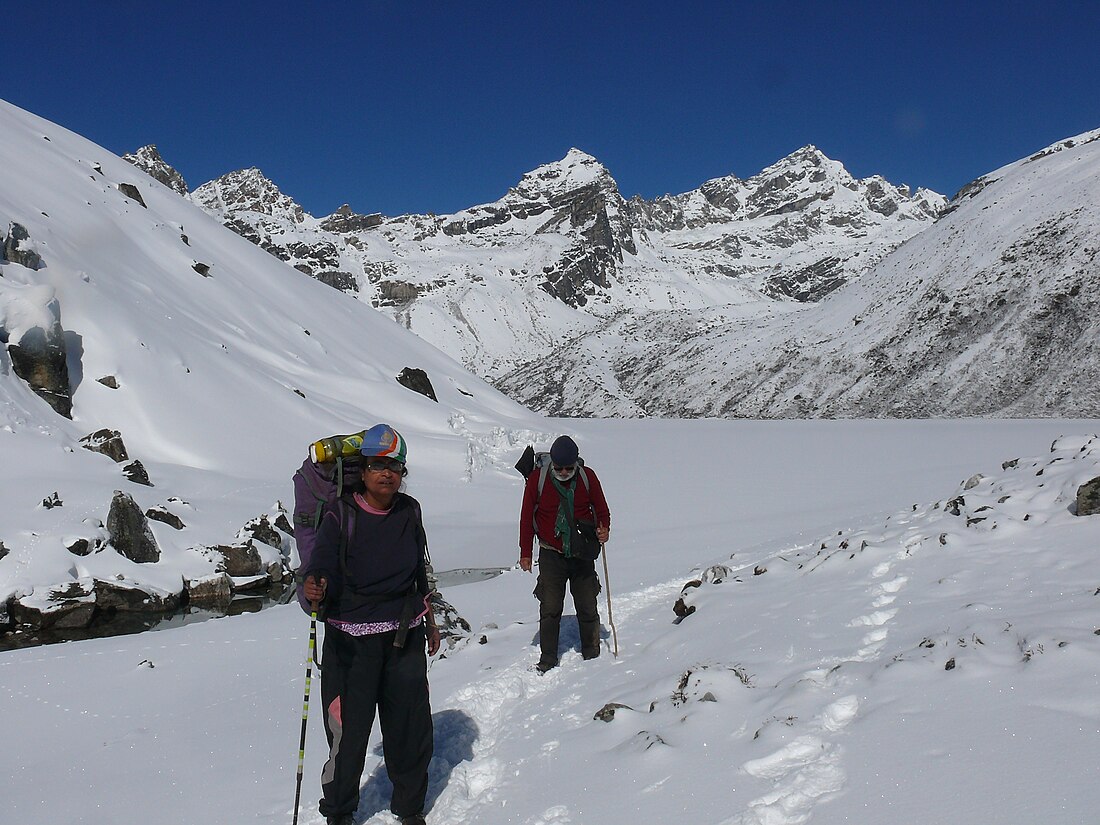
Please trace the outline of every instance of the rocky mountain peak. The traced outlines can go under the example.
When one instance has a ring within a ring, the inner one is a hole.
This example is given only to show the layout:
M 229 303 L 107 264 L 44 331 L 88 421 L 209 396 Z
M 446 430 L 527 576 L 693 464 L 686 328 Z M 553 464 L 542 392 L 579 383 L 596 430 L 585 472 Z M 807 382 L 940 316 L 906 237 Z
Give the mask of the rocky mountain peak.
M 155 145 L 151 144 L 139 148 L 136 152 L 124 154 L 122 158 L 164 185 L 181 195 L 186 196 L 189 190 L 183 176 L 163 159 Z
M 582 189 L 598 189 L 607 194 L 618 196 L 618 187 L 607 168 L 594 157 L 576 148 L 571 148 L 561 160 L 540 166 L 524 175 L 520 182 L 508 194 L 527 200 L 547 199 L 554 201 Z
M 303 224 L 309 215 L 299 204 L 287 196 L 256 167 L 228 173 L 197 188 L 192 195 L 192 199 L 206 210 L 224 216 L 230 216 L 242 212 L 251 212 L 291 221 L 295 224 Z

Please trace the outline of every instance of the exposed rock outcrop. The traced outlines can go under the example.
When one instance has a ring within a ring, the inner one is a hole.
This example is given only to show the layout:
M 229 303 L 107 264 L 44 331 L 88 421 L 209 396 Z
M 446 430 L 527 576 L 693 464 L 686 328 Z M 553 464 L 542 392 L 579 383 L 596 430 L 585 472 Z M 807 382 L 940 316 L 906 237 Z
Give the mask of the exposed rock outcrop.
M 82 438 L 80 442 L 84 448 L 107 456 L 117 463 L 121 463 L 129 460 L 129 456 L 119 430 L 101 429 Z
M 183 196 L 187 195 L 189 190 L 185 180 L 181 174 L 164 160 L 155 145 L 151 144 L 140 148 L 134 152 L 123 155 L 123 160 L 127 161 L 170 189 Z
M 438 402 L 434 389 L 426 372 L 422 369 L 409 367 L 405 367 L 396 378 L 399 384 L 405 387 L 421 394 L 434 401 Z
M 145 515 L 133 498 L 121 491 L 115 491 L 106 524 L 111 544 L 119 553 L 137 563 L 157 563 L 160 558 L 160 550 Z

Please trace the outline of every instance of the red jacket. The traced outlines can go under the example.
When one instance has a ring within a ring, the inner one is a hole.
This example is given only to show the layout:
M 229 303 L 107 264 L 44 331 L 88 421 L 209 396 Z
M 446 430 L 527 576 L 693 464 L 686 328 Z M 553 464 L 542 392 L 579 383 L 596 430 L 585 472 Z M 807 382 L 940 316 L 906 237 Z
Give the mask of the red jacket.
M 552 471 L 548 472 L 540 498 L 538 491 L 539 472 L 537 468 L 528 478 L 526 482 L 520 516 L 520 544 L 521 558 L 531 558 L 533 542 L 536 538 L 536 526 L 538 539 L 560 551 L 562 547 L 561 538 L 554 535 L 560 497 L 554 485 Z M 574 515 L 577 520 L 592 521 L 591 503 L 595 510 L 597 526 L 610 526 L 610 512 L 598 478 L 590 467 L 578 467 L 576 474 L 568 483 L 574 485 Z M 582 471 L 587 474 L 590 489 L 586 487 L 579 476 Z

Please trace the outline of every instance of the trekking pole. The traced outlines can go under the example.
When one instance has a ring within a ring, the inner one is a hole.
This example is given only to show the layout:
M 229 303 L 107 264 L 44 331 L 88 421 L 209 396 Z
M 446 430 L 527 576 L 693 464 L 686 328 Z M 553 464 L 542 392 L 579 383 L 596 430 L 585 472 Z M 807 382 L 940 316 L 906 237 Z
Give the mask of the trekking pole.
M 318 603 L 315 601 L 310 604 L 312 609 L 305 681 L 302 723 L 300 739 L 293 821 L 291 825 L 297 825 L 303 775 L 306 736 L 312 671 L 312 667 L 315 660 L 316 638 L 316 626 Z
M 617 633 L 613 618 L 611 596 L 611 591 L 608 568 L 607 555 L 605 545 L 601 544 L 601 548 L 607 588 L 607 596 L 608 618 L 612 630 L 614 647 L 613 654 L 617 659 L 618 654 Z

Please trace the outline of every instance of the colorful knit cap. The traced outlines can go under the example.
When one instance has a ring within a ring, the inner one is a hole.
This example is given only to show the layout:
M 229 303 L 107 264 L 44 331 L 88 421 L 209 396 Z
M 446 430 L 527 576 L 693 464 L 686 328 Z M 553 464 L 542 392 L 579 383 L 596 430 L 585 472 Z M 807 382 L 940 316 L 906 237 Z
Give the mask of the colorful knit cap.
M 405 440 L 397 431 L 387 424 L 378 424 L 365 432 L 360 450 L 361 454 L 367 457 L 373 457 L 380 456 L 394 459 L 404 464 L 407 459 L 407 449 Z

